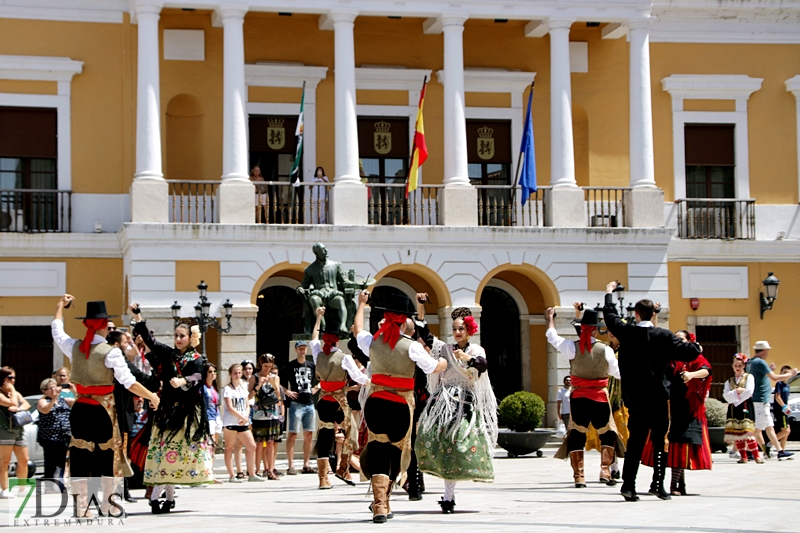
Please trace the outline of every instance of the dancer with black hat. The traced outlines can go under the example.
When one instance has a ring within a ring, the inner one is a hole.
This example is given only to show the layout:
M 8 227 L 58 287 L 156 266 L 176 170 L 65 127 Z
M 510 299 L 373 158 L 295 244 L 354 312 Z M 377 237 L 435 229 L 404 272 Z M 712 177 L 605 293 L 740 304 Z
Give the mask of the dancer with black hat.
M 340 327 L 330 322 L 322 333 L 323 343 L 319 340 L 322 317 L 325 313 L 325 307 L 316 308 L 316 320 L 309 345 L 311 350 L 320 387 L 320 395 L 317 405 L 317 411 L 321 422 L 316 439 L 318 463 L 319 489 L 328 489 L 332 487 L 328 479 L 329 456 L 333 448 L 337 423 L 344 432 L 345 439 L 343 444 L 340 461 L 335 473 L 336 477 L 350 485 L 355 485 L 350 476 L 349 469 L 349 458 L 358 445 L 358 430 L 346 397 L 347 376 L 358 384 L 363 385 L 367 382 L 366 376 L 358 369 L 352 356 L 338 349 L 337 345 L 340 339 Z
M 584 449 L 587 432 L 591 424 L 597 431 L 601 445 L 601 460 L 600 481 L 610 486 L 616 484 L 609 469 L 617 454 L 623 458 L 625 449 L 617 430 L 608 396 L 608 375 L 620 379 L 616 356 L 610 347 L 596 339 L 598 328 L 604 325 L 599 321 L 597 311 L 590 309 L 585 310 L 580 322 L 580 336 L 578 341 L 567 340 L 557 334 L 554 323 L 555 308 L 549 308 L 544 312 L 549 325 L 546 334 L 548 342 L 566 356 L 570 363 L 570 373 L 573 389 L 571 396 L 571 415 L 566 438 L 553 458 L 560 459 L 569 458 L 572 467 L 575 487 L 580 488 L 586 487 L 584 472 Z
M 70 470 L 72 481 L 71 492 L 77 496 L 77 513 L 79 517 L 91 517 L 92 513 L 88 511 L 88 477 L 100 477 L 104 493 L 104 500 L 100 508 L 101 515 L 111 514 L 110 496 L 117 484 L 115 478 L 130 477 L 132 471 L 126 457 L 116 415 L 114 397 L 114 379 L 131 392 L 149 400 L 154 409 L 158 409 L 159 397 L 137 381 L 128 368 L 126 360 L 120 349 L 107 343 L 106 339 L 109 317 L 104 300 L 87 302 L 86 316 L 75 318 L 82 319 L 87 330 L 83 340 L 71 338 L 64 330 L 63 309 L 68 308 L 75 299 L 72 295 L 64 294 L 58 302 L 51 328 L 54 341 L 71 362 L 72 380 L 76 387 L 78 397 L 70 413 L 72 436 L 70 444 Z
M 370 480 L 373 492 L 373 522 L 382 523 L 393 517 L 389 501 L 392 485 L 409 466 L 411 447 L 411 434 L 414 406 L 414 375 L 416 365 L 427 374 L 442 372 L 448 364 L 445 359 L 433 359 L 420 344 L 409 336 L 414 330 L 414 324 L 410 317 L 414 315 L 406 298 L 391 300 L 387 308 L 374 308 L 385 313 L 375 336 L 364 330 L 364 308 L 369 296 L 369 291 L 362 291 L 358 298 L 358 307 L 354 322 L 354 330 L 360 349 L 370 356 L 371 383 L 366 393 L 363 413 L 368 429 L 368 443 L 361 455 L 361 480 Z

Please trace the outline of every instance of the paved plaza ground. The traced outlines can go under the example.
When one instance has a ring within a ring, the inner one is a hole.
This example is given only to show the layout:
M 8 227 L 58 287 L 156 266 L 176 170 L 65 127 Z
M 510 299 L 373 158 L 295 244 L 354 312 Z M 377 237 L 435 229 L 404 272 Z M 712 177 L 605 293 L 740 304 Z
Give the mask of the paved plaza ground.
M 800 531 L 796 510 L 800 497 L 800 459 L 789 461 L 768 460 L 764 465 L 738 464 L 726 454 L 714 454 L 714 471 L 687 473 L 687 488 L 692 495 L 663 502 L 645 493 L 639 503 L 626 503 L 619 495 L 619 486 L 609 487 L 592 481 L 586 489 L 575 489 L 571 482 L 571 469 L 566 461 L 552 460 L 554 450 L 546 448 L 544 457 L 505 458 L 505 451 L 498 450 L 495 461 L 496 480 L 494 484 L 461 483 L 457 488 L 455 515 L 442 515 L 436 503 L 443 493 L 443 482 L 427 477 L 427 491 L 422 501 L 410 502 L 403 491 L 398 491 L 392 501 L 396 518 L 383 525 L 372 524 L 366 483 L 352 488 L 331 477 L 334 489 L 318 491 L 316 475 L 283 476 L 280 480 L 261 483 L 226 484 L 178 490 L 176 511 L 166 516 L 152 516 L 144 499 L 127 506 L 129 516 L 124 525 L 114 527 L 133 532 L 169 531 L 173 532 L 270 531 L 369 531 L 439 532 L 444 531 L 566 531 L 594 533 L 622 531 L 691 532 L 757 532 Z M 590 451 L 587 455 L 587 480 L 595 480 L 599 469 L 599 453 Z M 642 466 L 639 478 L 639 489 L 646 492 L 652 470 Z M 217 471 L 221 473 L 221 458 L 217 456 Z M 140 499 L 144 491 L 136 490 L 133 495 Z M 798 442 L 789 448 L 799 452 Z

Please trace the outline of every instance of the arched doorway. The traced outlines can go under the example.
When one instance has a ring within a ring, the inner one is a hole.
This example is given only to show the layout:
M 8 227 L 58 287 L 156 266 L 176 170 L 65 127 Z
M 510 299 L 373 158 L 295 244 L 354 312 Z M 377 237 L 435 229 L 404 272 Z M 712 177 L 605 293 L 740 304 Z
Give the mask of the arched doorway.
M 490 373 L 493 387 L 498 401 L 513 393 L 523 389 L 522 376 L 520 326 L 520 315 L 519 308 L 513 298 L 505 291 L 497 287 L 487 286 L 482 292 L 480 300 L 481 312 L 480 328 L 481 344 L 485 349 L 490 366 Z
M 265 288 L 259 292 L 256 300 L 258 305 L 257 326 L 257 354 L 272 353 L 276 359 L 276 364 L 280 369 L 290 361 L 289 349 L 293 334 L 303 333 L 303 300 L 291 287 L 277 285 Z

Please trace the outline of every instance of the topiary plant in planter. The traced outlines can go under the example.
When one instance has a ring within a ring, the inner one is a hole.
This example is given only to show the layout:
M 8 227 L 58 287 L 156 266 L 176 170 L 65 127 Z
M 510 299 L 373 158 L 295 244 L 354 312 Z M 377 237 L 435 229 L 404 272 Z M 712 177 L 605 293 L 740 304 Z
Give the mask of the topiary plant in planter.
M 555 432 L 537 429 L 541 424 L 546 410 L 545 403 L 539 395 L 525 391 L 519 391 L 503 399 L 499 406 L 499 413 L 501 421 L 508 427 L 510 431 L 500 431 L 498 435 L 498 444 L 508 451 L 508 457 L 514 457 L 536 452 L 539 457 L 543 455 L 540 450 L 548 440 Z
M 727 416 L 727 404 L 713 398 L 708 398 L 705 403 L 709 435 L 709 442 L 712 452 L 718 451 L 723 452 L 727 452 L 727 446 L 724 440 L 724 432 Z

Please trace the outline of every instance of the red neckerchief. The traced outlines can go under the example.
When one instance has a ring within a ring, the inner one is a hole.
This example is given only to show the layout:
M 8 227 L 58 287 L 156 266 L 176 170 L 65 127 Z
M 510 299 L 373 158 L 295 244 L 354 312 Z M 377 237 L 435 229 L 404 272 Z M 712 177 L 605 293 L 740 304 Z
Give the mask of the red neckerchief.
M 326 355 L 330 355 L 332 351 L 336 348 L 339 341 L 339 335 L 332 333 L 323 332 L 322 337 L 323 341 L 323 345 L 322 350 Z
M 98 318 L 90 319 L 88 318 L 83 320 L 83 324 L 87 329 L 86 334 L 80 346 L 80 351 L 86 354 L 86 359 L 88 359 L 91 351 L 91 342 L 94 338 L 96 331 L 98 331 L 106 328 L 109 320 L 105 318 Z
M 376 333 L 373 338 L 377 340 L 379 336 L 384 335 L 384 341 L 389 345 L 391 349 L 394 349 L 401 336 L 401 326 L 405 324 L 407 317 L 407 315 L 389 312 L 384 312 L 384 323 Z
M 597 327 L 593 326 L 581 325 L 581 330 L 579 343 L 579 347 L 582 354 L 590 352 L 592 349 L 592 332 L 596 331 Z

